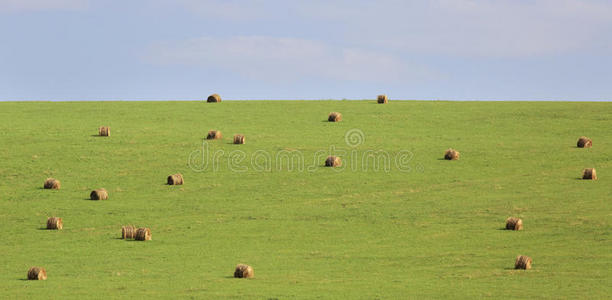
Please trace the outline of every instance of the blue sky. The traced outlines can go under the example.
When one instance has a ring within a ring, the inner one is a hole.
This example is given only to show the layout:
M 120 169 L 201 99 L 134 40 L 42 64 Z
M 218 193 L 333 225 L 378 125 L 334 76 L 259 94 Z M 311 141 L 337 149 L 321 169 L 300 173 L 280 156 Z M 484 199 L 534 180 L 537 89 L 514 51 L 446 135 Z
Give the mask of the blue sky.
M 393 99 L 507 100 L 612 100 L 612 1 L 596 0 L 443 0 L 417 1 L 381 0 L 375 1 L 345 0 L 276 1 L 194 0 L 0 0 L 0 100 L 184 100 L 201 99 L 214 92 L 228 99 L 366 99 L 385 92 Z

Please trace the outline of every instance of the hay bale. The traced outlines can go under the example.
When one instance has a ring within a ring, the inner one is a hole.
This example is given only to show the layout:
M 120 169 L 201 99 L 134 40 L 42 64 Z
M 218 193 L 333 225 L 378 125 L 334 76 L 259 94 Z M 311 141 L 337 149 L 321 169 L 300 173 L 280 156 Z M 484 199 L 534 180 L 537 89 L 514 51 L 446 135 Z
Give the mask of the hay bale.
M 27 279 L 30 280 L 46 280 L 47 278 L 47 274 L 45 268 L 41 267 L 31 267 L 28 271 L 27 275 Z
M 184 179 L 182 175 L 183 174 L 178 173 L 176 174 L 175 174 L 168 176 L 167 180 L 167 184 L 170 185 L 183 185 L 184 183 Z
M 236 134 L 235 136 L 234 134 L 233 143 L 236 144 L 244 144 L 246 143 L 245 136 L 240 134 Z
M 152 239 L 152 237 L 151 230 L 148 228 L 138 228 L 135 235 L 135 240 L 142 241 L 147 241 Z
M 582 137 L 581 136 L 577 142 L 577 147 L 582 148 L 591 148 L 592 146 L 592 141 L 590 138 L 583 136 Z
M 588 168 L 583 170 L 583 174 L 582 179 L 595 180 L 597 180 L 596 170 L 593 168 Z
M 387 95 L 383 95 L 385 94 L 381 95 L 378 95 L 377 98 L 377 102 L 380 104 L 384 104 L 388 103 L 388 99 Z
M 523 228 L 523 223 L 521 219 L 520 218 L 512 217 L 511 217 L 506 220 L 506 229 L 509 230 L 522 230 Z
M 101 126 L 103 127 L 99 127 L 99 135 L 102 136 L 110 136 L 110 127 L 106 126 Z
M 446 150 L 444 154 L 444 159 L 449 160 L 458 160 L 460 156 L 460 153 L 457 151 L 451 148 L 447 150 Z
M 253 278 L 254 276 L 254 272 L 252 267 L 248 265 L 242 264 L 238 264 L 235 269 L 234 276 L 236 278 Z
M 526 270 L 531 269 L 532 261 L 532 260 L 530 257 L 522 255 L 521 255 L 517 257 L 515 263 L 515 269 L 522 269 Z
M 342 114 L 338 112 L 331 112 L 328 117 L 328 121 L 331 122 L 338 122 L 342 120 Z
M 127 225 L 129 226 L 122 226 L 122 233 L 121 238 L 124 239 L 134 239 L 136 235 L 137 229 L 137 228 L 131 225 Z
M 47 229 L 57 230 L 61 230 L 63 227 L 63 222 L 61 218 L 57 217 L 49 217 L 47 221 Z
M 217 94 L 216 93 L 211 95 L 207 98 L 207 102 L 212 103 L 222 102 L 221 101 L 221 97 Z
M 222 139 L 222 133 L 220 131 L 214 130 L 210 130 L 207 135 L 206 139 Z
M 342 165 L 342 163 L 340 157 L 334 156 L 329 156 L 325 161 L 325 166 L 328 167 L 338 167 Z
M 99 189 L 97 189 L 93 190 L 90 194 L 90 199 L 93 200 L 107 200 L 108 198 L 108 192 L 103 188 Z
M 61 188 L 61 184 L 60 181 L 53 178 L 47 178 L 44 183 L 44 189 L 54 189 L 58 190 Z

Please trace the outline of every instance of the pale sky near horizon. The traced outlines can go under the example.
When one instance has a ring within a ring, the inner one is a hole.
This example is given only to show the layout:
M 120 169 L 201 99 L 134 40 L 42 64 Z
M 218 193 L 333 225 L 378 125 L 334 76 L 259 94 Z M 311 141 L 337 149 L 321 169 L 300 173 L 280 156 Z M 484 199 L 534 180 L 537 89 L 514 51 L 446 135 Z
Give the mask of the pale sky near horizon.
M 391 99 L 492 100 L 545 100 L 612 101 L 612 0 L 455 0 L 407 1 L 317 0 L 303 1 L 173 0 L 0 0 L 0 101 L 35 100 L 192 100 L 205 98 L 212 93 L 220 93 L 224 99 L 373 99 L 377 94 L 386 93 Z

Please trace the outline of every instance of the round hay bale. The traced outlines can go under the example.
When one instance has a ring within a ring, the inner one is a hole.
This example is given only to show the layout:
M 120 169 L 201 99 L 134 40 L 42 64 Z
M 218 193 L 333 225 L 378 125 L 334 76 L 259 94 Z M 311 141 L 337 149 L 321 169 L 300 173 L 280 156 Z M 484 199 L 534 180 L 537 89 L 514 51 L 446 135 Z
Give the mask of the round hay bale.
M 110 136 L 110 127 L 106 126 L 101 126 L 103 127 L 99 127 L 99 135 L 102 136 Z
M 217 94 L 216 93 L 211 95 L 207 98 L 207 102 L 212 103 L 222 102 L 221 101 L 221 97 Z
M 248 265 L 242 264 L 238 264 L 235 269 L 234 276 L 236 278 L 253 278 L 254 276 L 254 272 L 252 267 Z
M 597 180 L 596 170 L 593 168 L 588 168 L 583 170 L 583 174 L 582 179 L 595 180 Z
M 129 226 L 122 226 L 122 239 L 134 239 L 136 235 L 137 229 L 137 228 L 131 225 L 127 225 Z
M 233 143 L 236 144 L 245 144 L 246 142 L 245 136 L 240 134 L 235 134 L 237 135 L 234 135 Z
M 329 156 L 325 161 L 325 166 L 328 167 L 338 167 L 342 165 L 342 163 L 340 157 L 334 156 Z
M 61 218 L 57 217 L 49 217 L 47 221 L 47 229 L 57 230 L 61 230 L 63 227 L 63 222 Z
M 526 270 L 531 269 L 532 261 L 532 260 L 530 257 L 522 255 L 520 255 L 516 258 L 515 265 L 515 269 L 522 269 Z
M 381 95 L 378 95 L 377 98 L 377 102 L 380 104 L 384 104 L 388 103 L 388 99 L 387 95 L 383 95 L 385 94 Z
M 340 122 L 342 119 L 342 114 L 338 112 L 331 112 L 328 117 L 328 121 L 331 122 Z
M 61 184 L 60 181 L 53 178 L 47 178 L 44 183 L 44 189 L 54 189 L 58 190 L 61 188 Z
M 210 130 L 207 135 L 206 139 L 222 139 L 222 133 L 220 131 L 214 130 Z
M 583 136 L 582 137 L 581 136 L 577 142 L 577 147 L 582 148 L 591 148 L 592 146 L 592 141 L 590 138 Z
M 444 159 L 449 160 L 458 160 L 460 156 L 460 153 L 457 151 L 451 148 L 447 150 L 446 150 L 444 154 Z
M 184 183 L 184 179 L 182 175 L 183 174 L 178 173 L 176 174 L 175 174 L 168 176 L 167 180 L 167 184 L 170 185 L 183 185 Z
M 31 267 L 28 271 L 27 275 L 27 279 L 30 280 L 46 280 L 47 278 L 47 274 L 45 268 L 41 267 Z
M 138 228 L 135 235 L 135 240 L 142 241 L 147 241 L 152 239 L 152 237 L 151 230 L 148 228 Z
M 522 230 L 523 228 L 523 223 L 521 219 L 520 218 L 512 217 L 511 217 L 506 220 L 506 229 L 509 230 Z
M 107 200 L 108 198 L 108 192 L 103 188 L 99 189 L 97 189 L 93 190 L 90 194 L 90 199 L 93 200 Z

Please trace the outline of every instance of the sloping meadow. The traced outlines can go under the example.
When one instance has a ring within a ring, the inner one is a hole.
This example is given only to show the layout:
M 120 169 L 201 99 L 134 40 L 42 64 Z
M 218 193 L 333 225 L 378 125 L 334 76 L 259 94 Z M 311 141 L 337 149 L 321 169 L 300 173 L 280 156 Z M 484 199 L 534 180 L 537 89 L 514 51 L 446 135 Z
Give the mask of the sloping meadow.
M 0 103 L 0 267 L 0 295 L 9 298 L 121 297 L 274 298 L 377 298 L 440 297 L 465 298 L 485 297 L 602 298 L 609 295 L 612 264 L 610 225 L 612 186 L 612 106 L 608 103 L 536 102 L 473 102 L 369 101 L 225 101 L 217 103 L 195 102 L 58 102 Z M 151 228 L 152 240 L 140 241 L 122 239 L 122 227 L 128 225 Z M 35 265 L 46 268 L 46 281 L 26 281 L 28 270 Z M 253 267 L 254 278 L 236 279 L 233 275 L 238 263 Z M 530 270 L 514 270 L 518 255 L 528 255 L 533 261 Z M 48 217 L 63 218 L 62 230 L 45 230 Z M 505 230 L 508 217 L 522 218 L 522 230 Z M 109 199 L 92 201 L 89 192 L 104 187 Z M 60 190 L 42 188 L 47 177 L 62 181 Z M 575 143 L 581 135 L 592 139 L 592 148 L 578 148 Z M 582 180 L 582 170 L 596 168 L 598 180 Z M 181 173 L 183 185 L 167 185 L 167 177 Z M 457 160 L 444 160 L 444 152 L 451 148 L 461 153 Z M 340 157 L 341 165 L 325 167 L 328 156 Z M 328 122 L 330 112 L 342 113 L 341 122 Z M 206 139 L 210 130 L 221 131 L 222 139 Z M 102 126 L 112 128 L 112 136 L 99 136 Z M 245 136 L 244 144 L 233 144 L 236 134 Z

